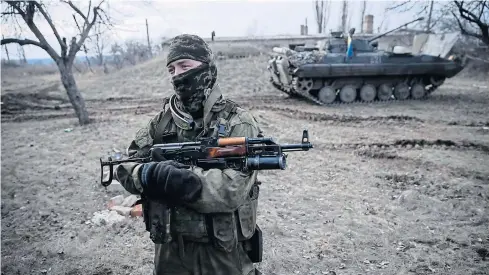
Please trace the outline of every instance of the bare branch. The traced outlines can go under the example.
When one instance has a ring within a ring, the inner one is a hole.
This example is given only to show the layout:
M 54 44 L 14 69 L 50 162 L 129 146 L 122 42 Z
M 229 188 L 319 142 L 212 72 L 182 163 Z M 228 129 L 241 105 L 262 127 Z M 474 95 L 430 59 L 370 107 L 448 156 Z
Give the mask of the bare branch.
M 107 25 L 112 27 L 114 26 L 106 12 L 101 8 L 99 8 L 99 20 L 105 25 Z M 103 17 L 104 15 L 105 19 Z
M 68 47 L 62 47 L 61 50 L 61 56 L 64 60 L 66 58 L 67 48 Z M 66 39 L 67 38 L 63 37 L 63 42 L 66 46 Z
M 404 1 L 396 5 L 391 7 L 387 7 L 385 10 L 385 11 L 389 11 L 396 10 L 403 7 L 407 6 L 407 4 L 411 3 L 411 0 L 406 0 L 408 1 Z M 413 8 L 414 6 L 413 4 L 411 7 L 407 8 L 406 7 L 404 11 L 407 11 Z
M 483 2 L 478 3 L 482 6 L 480 8 L 480 12 L 478 18 L 480 21 L 482 17 L 482 16 L 484 13 L 485 5 L 485 1 Z
M 27 2 L 26 12 L 23 11 L 19 5 L 20 3 L 16 1 L 5 1 L 20 14 L 26 23 L 29 28 L 39 40 L 39 42 L 44 50 L 56 61 L 60 59 L 60 56 L 56 52 L 49 44 L 44 37 L 34 22 L 33 19 L 35 11 L 35 2 Z
M 83 33 L 83 29 L 80 26 L 76 18 L 75 14 L 73 14 L 73 17 L 75 24 L 76 25 L 78 30 L 80 34 Z M 91 40 L 90 36 L 88 36 L 86 37 L 90 40 L 89 41 Z M 86 51 L 86 46 L 85 48 L 85 53 Z M 86 25 L 86 22 L 83 24 Z
M 65 3 L 66 3 L 77 13 L 85 20 L 86 23 L 88 20 L 88 18 L 82 13 L 80 9 L 79 9 L 70 1 L 61 1 Z
M 87 12 L 87 16 L 85 17 L 90 18 L 90 14 L 92 2 L 93 1 L 89 0 L 89 2 Z
M 43 45 L 37 41 L 32 40 L 28 39 L 7 38 L 6 38 L 4 39 L 2 39 L 0 44 L 3 45 L 12 43 L 16 43 L 22 46 L 27 45 L 33 45 L 37 46 L 46 50 L 44 46 L 45 45 Z
M 406 5 L 411 2 L 411 0 L 407 0 L 407 1 L 402 2 L 396 5 L 391 7 L 387 7 L 386 10 L 387 11 L 395 10 Z
M 466 29 L 463 25 L 459 18 L 457 17 L 453 11 L 452 10 L 452 14 L 455 18 L 457 22 L 461 32 L 463 35 L 467 35 L 481 39 L 482 39 L 482 35 L 480 35 L 476 33 L 468 31 Z
M 2 12 L 1 15 L 21 15 L 17 12 Z
M 465 19 L 475 23 L 477 21 L 479 21 L 477 16 L 468 10 L 464 8 L 463 7 L 463 0 L 462 2 L 456 1 L 454 1 L 455 5 L 459 8 L 460 15 Z M 467 15 L 463 14 L 466 13 Z M 470 19 L 469 17 L 470 15 Z
M 481 39 L 484 43 L 489 45 L 489 25 L 481 21 L 474 13 L 469 10 L 470 6 L 467 8 L 463 7 L 464 2 L 454 1 L 454 2 L 458 9 L 460 17 L 461 17 L 471 23 L 477 25 L 480 30 L 480 34 L 475 33 L 467 31 L 462 25 L 459 19 L 457 18 L 453 12 L 452 14 L 456 17 L 457 21 L 462 33 L 471 36 Z
M 71 63 L 74 59 L 76 54 L 80 49 L 88 35 L 88 34 L 95 23 L 98 16 L 98 14 L 99 6 L 93 8 L 93 17 L 91 22 L 86 21 L 85 23 L 87 24 L 83 31 L 80 35 L 80 39 L 76 44 L 76 38 L 73 38 L 72 41 L 68 58 Z
M 62 40 L 59 34 L 50 17 L 46 12 L 40 3 L 36 2 L 34 2 L 34 3 L 45 19 L 48 23 L 52 30 L 60 45 L 62 49 L 67 47 L 67 46 Z

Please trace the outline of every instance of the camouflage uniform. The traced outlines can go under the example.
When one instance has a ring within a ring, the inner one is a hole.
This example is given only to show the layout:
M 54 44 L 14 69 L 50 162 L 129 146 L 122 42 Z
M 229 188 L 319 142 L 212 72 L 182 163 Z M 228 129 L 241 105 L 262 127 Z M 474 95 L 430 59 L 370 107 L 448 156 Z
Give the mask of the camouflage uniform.
M 290 63 L 297 67 L 299 67 L 306 64 L 312 64 L 317 63 L 325 56 L 325 52 L 321 51 L 313 50 L 315 51 L 299 52 L 289 53 L 287 56 L 289 60 Z
M 257 172 L 246 173 L 230 169 L 210 169 L 205 171 L 197 166 L 188 169 L 202 180 L 202 187 L 198 198 L 192 202 L 184 202 L 172 207 L 171 226 L 172 242 L 155 245 L 155 267 L 154 274 L 187 274 L 204 275 L 208 274 L 245 275 L 259 273 L 246 253 L 249 248 L 247 241 L 253 236 L 256 226 L 256 216 L 258 193 Z M 212 60 L 212 52 L 200 37 L 188 35 L 176 36 L 170 47 L 170 52 L 168 56 L 168 63 L 181 58 L 188 58 L 205 62 L 197 71 L 192 69 L 174 77 L 172 81 L 176 92 L 166 102 L 162 111 L 150 120 L 147 126 L 139 130 L 128 148 L 129 156 L 145 156 L 153 143 L 164 143 L 194 141 L 197 137 L 214 135 L 256 137 L 259 132 L 259 127 L 251 114 L 230 101 L 223 98 L 219 86 L 216 82 L 217 70 Z M 135 194 L 145 193 L 141 177 L 142 164 L 128 163 L 117 166 L 114 176 L 128 192 Z M 196 85 L 188 86 L 185 77 L 195 80 Z M 224 125 L 225 133 L 220 132 L 220 125 Z

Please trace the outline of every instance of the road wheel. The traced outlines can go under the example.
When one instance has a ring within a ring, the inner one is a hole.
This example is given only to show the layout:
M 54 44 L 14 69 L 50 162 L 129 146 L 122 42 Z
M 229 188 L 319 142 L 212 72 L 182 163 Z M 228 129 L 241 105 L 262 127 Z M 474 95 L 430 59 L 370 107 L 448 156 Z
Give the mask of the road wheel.
M 414 99 L 419 99 L 423 98 L 426 94 L 426 90 L 424 86 L 421 84 L 414 84 L 411 88 L 411 97 Z
M 304 93 L 305 94 L 309 92 L 312 89 L 313 85 L 314 84 L 312 79 L 310 78 L 299 78 L 297 82 L 296 89 L 300 92 Z
M 400 100 L 404 100 L 408 98 L 410 94 L 409 86 L 408 85 L 404 83 L 401 83 L 397 85 L 394 90 L 394 95 L 396 99 Z
M 350 103 L 354 101 L 355 101 L 357 94 L 355 87 L 348 85 L 342 88 L 340 92 L 340 98 L 342 102 L 346 103 Z
M 318 98 L 321 102 L 329 104 L 334 102 L 336 98 L 336 91 L 330 86 L 323 86 L 318 93 Z
M 367 84 L 363 86 L 360 91 L 360 98 L 365 102 L 370 102 L 374 100 L 376 96 L 377 92 L 375 87 L 374 86 L 370 84 Z
M 383 84 L 379 86 L 378 93 L 378 99 L 381 101 L 386 101 L 391 99 L 393 94 L 392 90 L 392 86 L 388 84 Z

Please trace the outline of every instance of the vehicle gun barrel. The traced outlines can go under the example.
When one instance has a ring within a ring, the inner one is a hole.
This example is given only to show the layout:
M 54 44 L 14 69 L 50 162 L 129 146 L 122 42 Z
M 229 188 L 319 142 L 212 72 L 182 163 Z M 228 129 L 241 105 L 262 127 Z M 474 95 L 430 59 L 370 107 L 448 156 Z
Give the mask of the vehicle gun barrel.
M 420 17 L 416 19 L 402 25 L 396 28 L 389 31 L 383 33 L 372 38 L 368 39 L 368 41 L 369 43 L 388 34 L 393 32 L 401 28 L 417 21 L 425 20 L 424 19 L 424 17 Z

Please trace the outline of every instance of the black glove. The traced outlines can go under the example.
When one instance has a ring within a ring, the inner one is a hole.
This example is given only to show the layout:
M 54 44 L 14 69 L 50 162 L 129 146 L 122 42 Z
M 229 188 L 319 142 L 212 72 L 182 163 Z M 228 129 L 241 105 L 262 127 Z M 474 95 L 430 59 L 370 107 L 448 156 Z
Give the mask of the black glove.
M 190 167 L 172 160 L 168 160 L 161 162 L 152 162 L 143 164 L 143 166 L 140 170 L 140 177 L 144 193 L 149 197 L 170 200 L 176 202 L 180 201 L 193 202 L 200 196 L 202 188 L 202 181 L 197 175 L 186 169 Z

